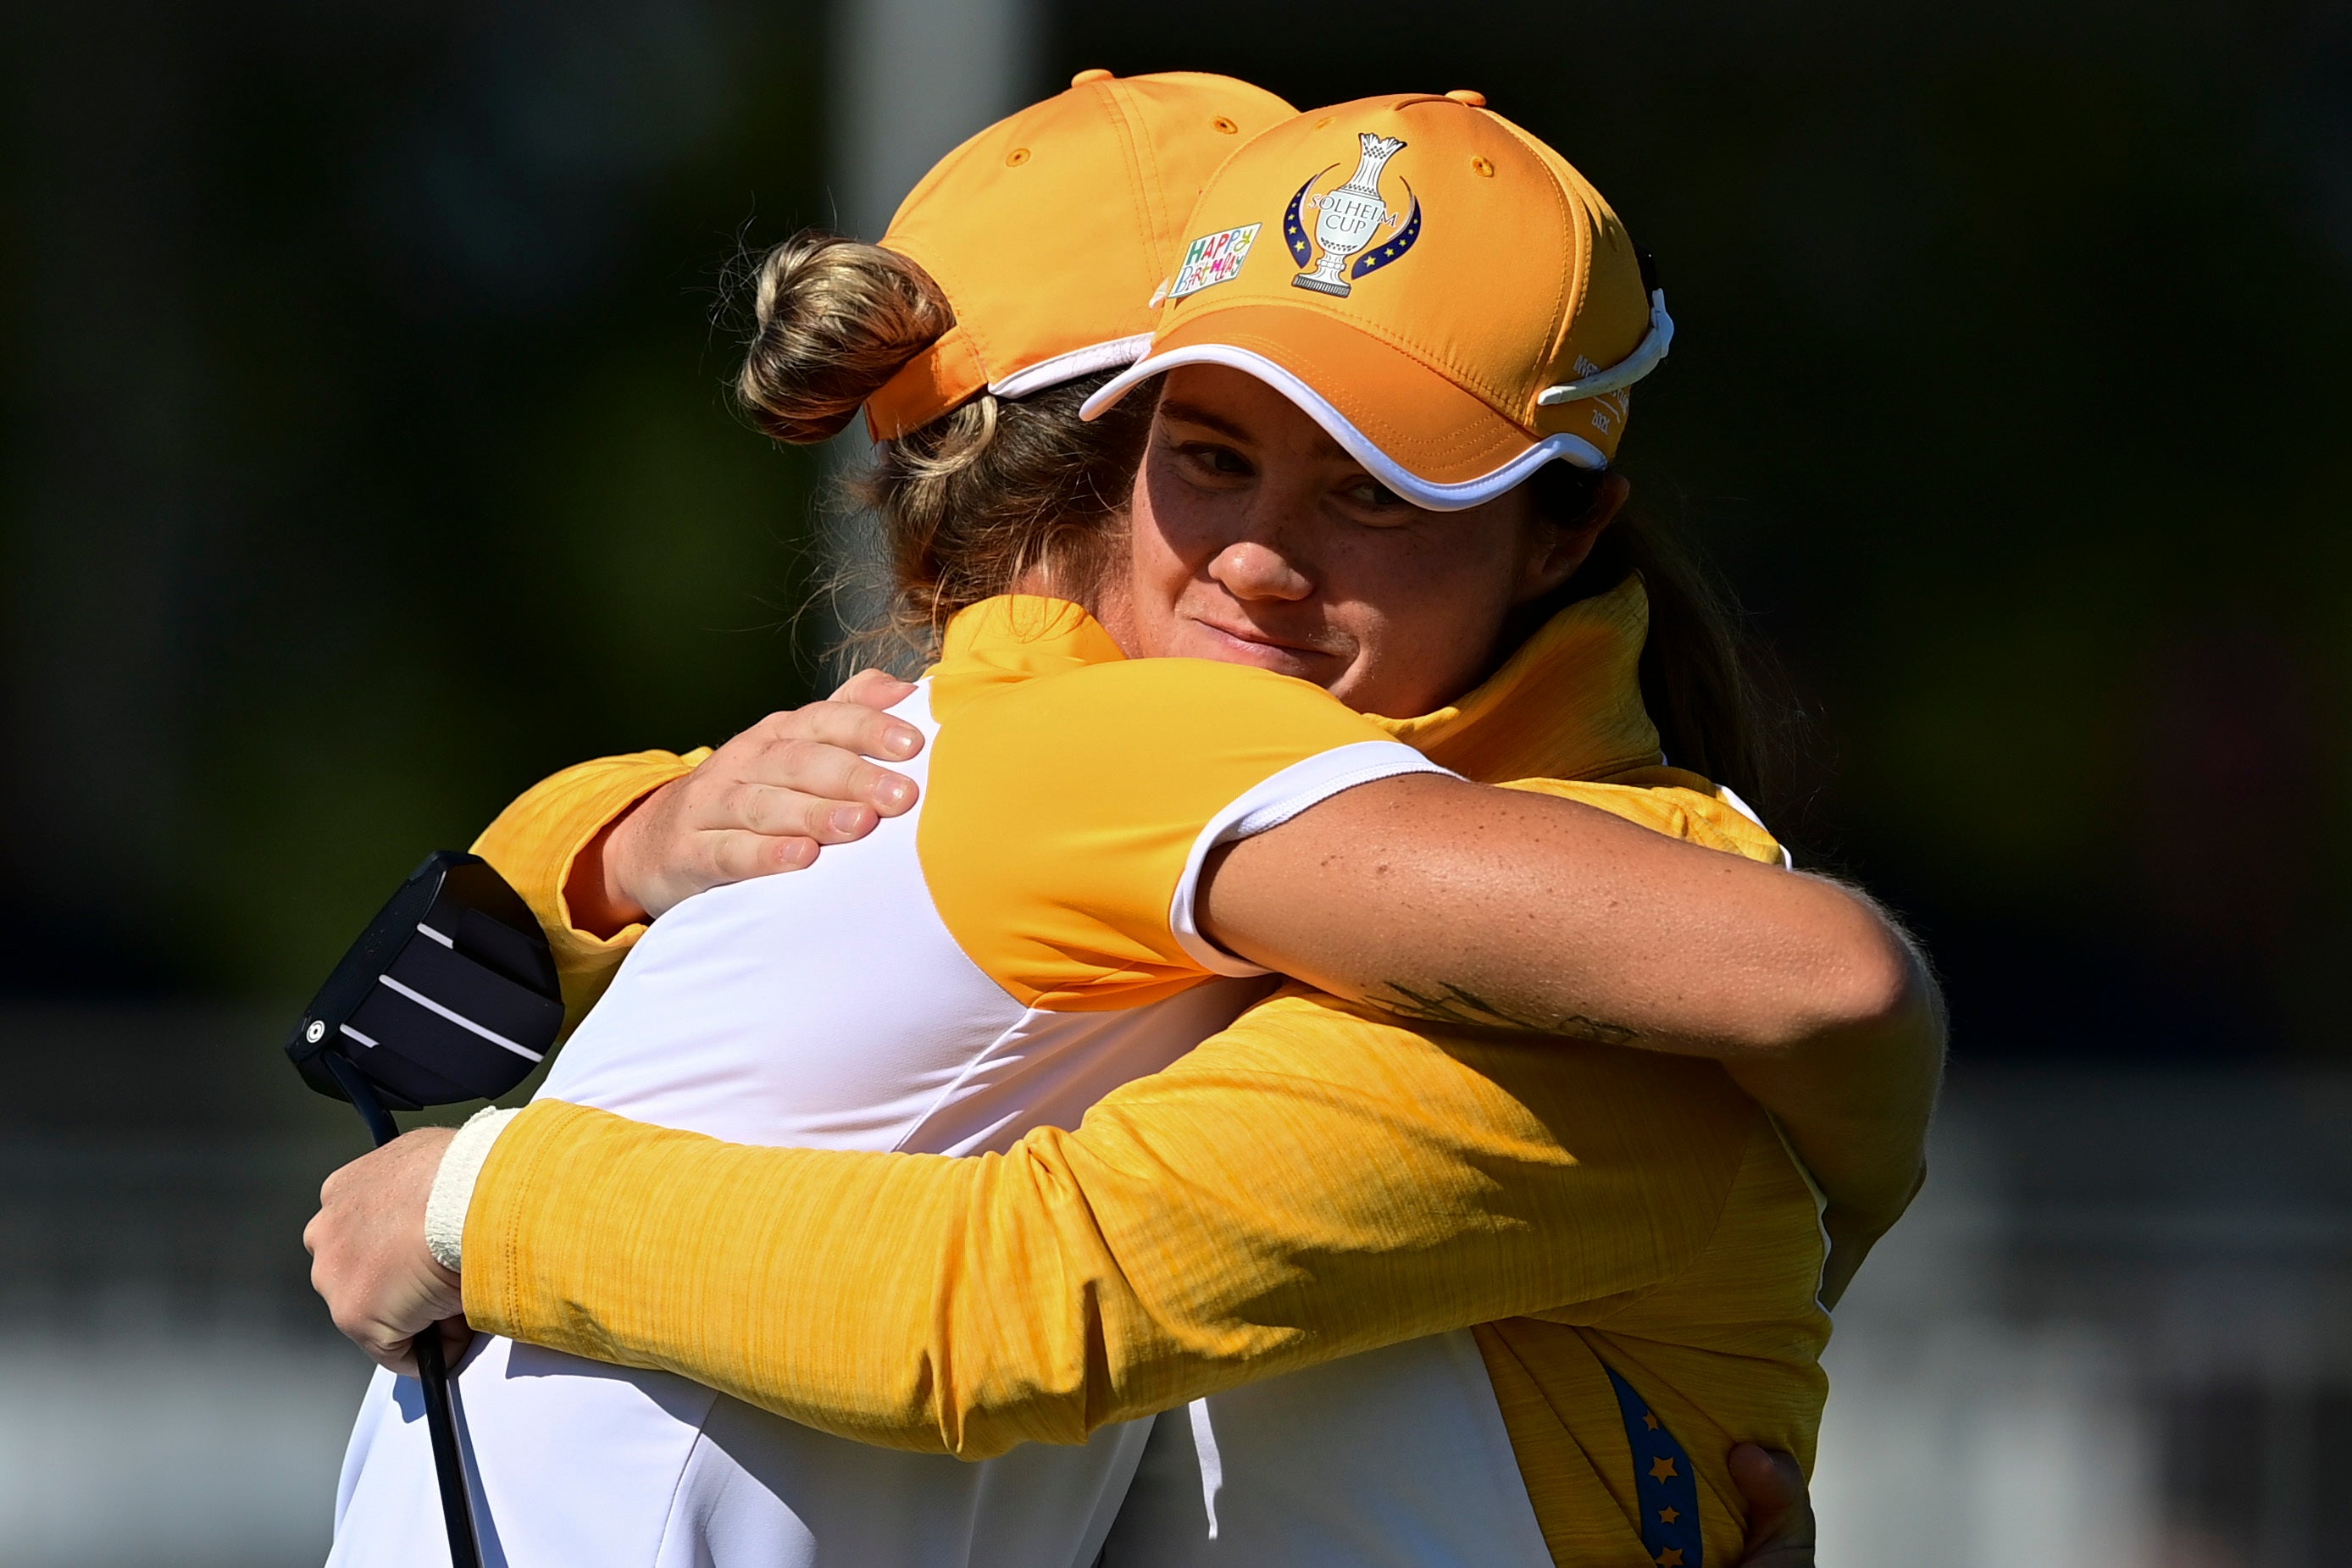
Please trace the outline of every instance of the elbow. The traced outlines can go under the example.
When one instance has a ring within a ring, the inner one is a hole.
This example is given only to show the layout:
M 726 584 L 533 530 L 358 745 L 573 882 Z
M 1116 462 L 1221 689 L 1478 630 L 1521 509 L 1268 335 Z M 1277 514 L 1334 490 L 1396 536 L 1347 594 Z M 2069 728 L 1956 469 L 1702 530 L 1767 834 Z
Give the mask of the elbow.
M 1823 888 L 1840 905 L 1816 929 L 1820 943 L 1805 969 L 1810 973 L 1780 1023 L 1772 1053 L 1791 1052 L 1827 1042 L 1873 1040 L 1898 1044 L 1940 1067 L 1944 1038 L 1942 1000 L 1924 956 L 1907 936 L 1867 899 L 1832 883 Z
M 1931 985 L 1923 961 L 1909 941 L 1873 912 L 1865 911 L 1864 925 L 1839 956 L 1834 981 L 1826 988 L 1824 1029 L 1832 1033 L 1882 1033 L 1930 1014 Z

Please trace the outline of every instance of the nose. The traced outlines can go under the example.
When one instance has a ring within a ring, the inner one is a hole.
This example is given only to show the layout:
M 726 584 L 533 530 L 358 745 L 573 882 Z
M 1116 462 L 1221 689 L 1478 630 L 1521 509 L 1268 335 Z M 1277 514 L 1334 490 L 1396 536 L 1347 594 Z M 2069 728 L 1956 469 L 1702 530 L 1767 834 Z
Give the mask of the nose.
M 1234 542 L 1215 557 L 1208 569 L 1211 578 L 1238 600 L 1296 601 L 1307 598 L 1313 591 L 1312 580 L 1287 555 L 1265 543 L 1254 540 Z

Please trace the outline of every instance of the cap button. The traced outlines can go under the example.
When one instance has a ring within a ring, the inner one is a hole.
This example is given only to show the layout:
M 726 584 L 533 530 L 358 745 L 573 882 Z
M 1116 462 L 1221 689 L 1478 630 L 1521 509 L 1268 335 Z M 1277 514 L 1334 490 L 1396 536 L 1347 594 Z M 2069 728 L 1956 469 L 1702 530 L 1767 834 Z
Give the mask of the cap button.
M 1484 108 L 1487 100 L 1484 94 L 1475 89 L 1451 89 L 1444 96 L 1448 99 L 1473 108 Z
M 1115 74 L 1107 68 L 1089 68 L 1079 71 L 1071 78 L 1070 85 L 1074 89 L 1099 81 L 1113 79 Z

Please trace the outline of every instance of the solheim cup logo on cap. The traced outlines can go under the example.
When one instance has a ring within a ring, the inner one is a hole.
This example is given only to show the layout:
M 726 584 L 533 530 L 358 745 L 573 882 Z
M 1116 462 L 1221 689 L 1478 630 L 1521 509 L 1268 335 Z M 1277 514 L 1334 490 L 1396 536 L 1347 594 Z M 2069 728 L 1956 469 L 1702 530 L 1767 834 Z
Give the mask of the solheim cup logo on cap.
M 1330 165 L 1307 180 L 1295 194 L 1285 214 L 1285 238 L 1301 271 L 1293 280 L 1295 287 L 1343 298 L 1351 294 L 1351 283 L 1401 257 L 1418 238 L 1423 220 L 1416 195 L 1400 175 L 1411 204 L 1404 219 L 1390 209 L 1380 187 L 1388 162 L 1408 145 L 1404 141 L 1360 131 L 1360 160 L 1353 174 L 1343 184 L 1318 197 L 1308 194 L 1315 183 L 1337 165 Z M 1388 241 L 1348 267 L 1349 259 L 1365 249 L 1383 225 L 1392 229 Z M 1318 210 L 1312 246 L 1303 223 L 1302 209 Z M 1322 252 L 1319 261 L 1313 255 L 1317 245 Z
M 1179 298 L 1236 277 L 1263 225 L 1250 224 L 1197 238 L 1191 242 L 1174 280 L 1167 292 L 1168 298 Z

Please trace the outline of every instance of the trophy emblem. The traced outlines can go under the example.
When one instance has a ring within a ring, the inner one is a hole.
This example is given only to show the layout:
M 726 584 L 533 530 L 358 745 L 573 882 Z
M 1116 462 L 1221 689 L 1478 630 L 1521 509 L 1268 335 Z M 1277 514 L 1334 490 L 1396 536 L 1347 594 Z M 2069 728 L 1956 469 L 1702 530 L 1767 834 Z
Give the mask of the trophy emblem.
M 1379 187 L 1388 161 L 1407 145 L 1403 141 L 1360 131 L 1360 161 L 1346 183 L 1317 198 L 1307 193 L 1319 175 L 1310 178 L 1294 197 L 1285 223 L 1286 238 L 1302 270 L 1292 279 L 1295 287 L 1339 298 L 1351 294 L 1350 277 L 1359 278 L 1401 256 L 1419 235 L 1420 213 L 1416 197 L 1409 218 L 1402 220 L 1389 209 Z M 1370 244 L 1377 231 L 1385 224 L 1395 231 L 1388 244 L 1348 271 L 1348 263 Z M 1317 210 L 1312 239 L 1322 254 L 1308 267 L 1312 252 L 1301 216 L 1303 207 Z

